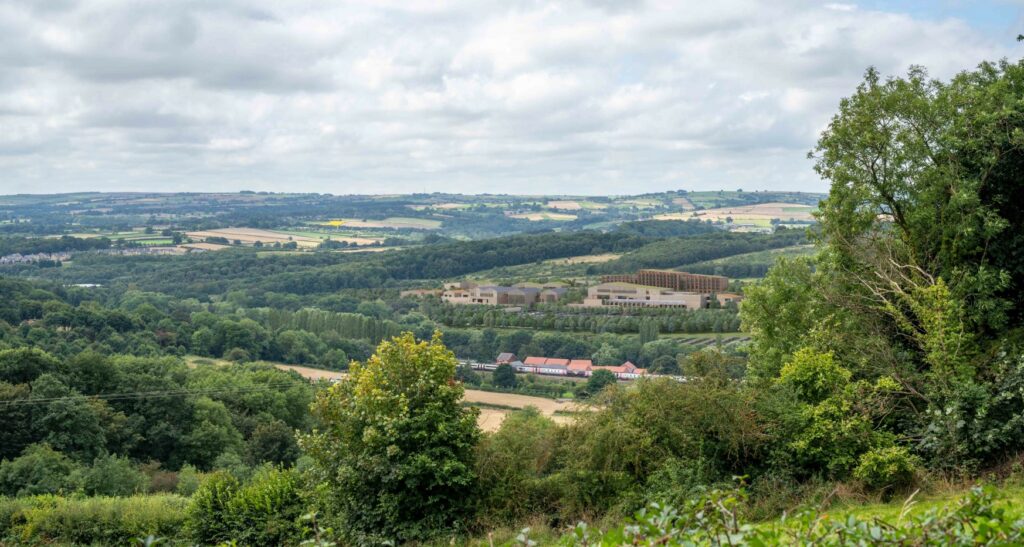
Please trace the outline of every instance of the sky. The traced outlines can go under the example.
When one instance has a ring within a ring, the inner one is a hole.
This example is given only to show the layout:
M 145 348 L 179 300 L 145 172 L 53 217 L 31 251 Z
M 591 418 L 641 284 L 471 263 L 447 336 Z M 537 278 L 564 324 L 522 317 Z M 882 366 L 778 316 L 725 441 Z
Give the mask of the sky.
M 792 0 L 659 1 L 655 0 L 493 1 L 148 0 L 0 0 L 0 194 L 87 191 L 298 191 L 343 194 L 433 192 L 547 194 L 632 194 L 674 189 L 827 190 L 806 156 L 844 96 L 849 96 L 870 65 L 887 74 L 902 74 L 912 65 L 924 65 L 934 77 L 947 78 L 982 61 L 1022 57 L 1024 49 L 1014 38 L 1024 30 L 1024 0 L 815 2 Z

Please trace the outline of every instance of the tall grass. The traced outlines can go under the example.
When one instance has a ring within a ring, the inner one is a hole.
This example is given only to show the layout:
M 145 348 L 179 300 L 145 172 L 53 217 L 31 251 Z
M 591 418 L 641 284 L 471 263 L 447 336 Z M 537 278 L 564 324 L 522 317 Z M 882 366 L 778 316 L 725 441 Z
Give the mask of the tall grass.
M 134 544 L 137 538 L 151 535 L 171 539 L 180 536 L 185 519 L 188 498 L 171 494 L 122 497 L 81 497 L 40 496 L 17 498 L 0 498 L 0 545 L 7 541 L 18 542 L 96 545 L 123 545 Z

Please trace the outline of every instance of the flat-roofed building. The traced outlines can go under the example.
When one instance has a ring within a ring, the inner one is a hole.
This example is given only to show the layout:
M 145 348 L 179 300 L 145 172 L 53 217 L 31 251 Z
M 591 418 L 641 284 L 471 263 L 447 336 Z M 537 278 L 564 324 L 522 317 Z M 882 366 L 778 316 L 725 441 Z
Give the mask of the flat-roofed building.
M 670 290 L 660 287 L 621 282 L 608 282 L 593 286 L 588 289 L 588 296 L 584 300 L 582 306 L 587 307 L 617 306 L 634 307 L 669 307 L 691 309 L 705 308 L 710 300 L 710 294 Z
M 510 286 L 488 285 L 479 285 L 469 282 L 447 283 L 441 297 L 443 301 L 454 304 L 470 304 L 504 306 L 530 306 L 539 302 L 549 303 L 558 301 L 565 293 L 565 289 L 561 287 L 530 286 L 522 285 Z
M 722 306 L 726 306 L 727 304 L 734 303 L 738 305 L 743 299 L 742 295 L 735 293 L 716 293 L 715 296 L 718 301 Z

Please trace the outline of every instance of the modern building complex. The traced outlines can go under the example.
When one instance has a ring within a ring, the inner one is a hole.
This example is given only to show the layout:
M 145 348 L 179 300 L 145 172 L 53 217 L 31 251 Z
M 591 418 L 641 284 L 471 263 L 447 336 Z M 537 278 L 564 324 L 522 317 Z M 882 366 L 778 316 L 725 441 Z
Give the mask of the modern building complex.
M 602 283 L 608 283 L 617 282 L 664 288 L 679 291 L 701 293 L 716 293 L 728 290 L 729 281 L 727 277 L 722 276 L 695 274 L 670 270 L 643 269 L 634 274 L 606 275 L 601 277 Z
M 620 306 L 633 307 L 669 307 L 691 309 L 706 308 L 711 299 L 710 294 L 672 290 L 654 286 L 649 286 L 623 282 L 608 282 L 593 286 L 588 289 L 588 295 L 583 302 L 582 307 Z
M 528 306 L 538 303 L 553 303 L 559 301 L 566 292 L 566 288 L 556 285 L 542 285 L 520 284 L 510 286 L 488 285 L 479 285 L 473 282 L 463 281 L 455 283 L 447 283 L 441 295 L 443 301 L 453 304 L 460 304 Z
M 722 292 L 728 289 L 728 278 L 721 276 L 694 274 L 669 270 L 643 269 L 633 274 L 607 275 L 601 277 L 602 283 L 589 288 L 587 298 L 582 302 L 583 307 L 619 306 L 634 307 L 668 307 L 690 309 L 707 308 L 714 298 L 722 306 L 732 303 L 739 303 L 741 296 L 737 294 Z

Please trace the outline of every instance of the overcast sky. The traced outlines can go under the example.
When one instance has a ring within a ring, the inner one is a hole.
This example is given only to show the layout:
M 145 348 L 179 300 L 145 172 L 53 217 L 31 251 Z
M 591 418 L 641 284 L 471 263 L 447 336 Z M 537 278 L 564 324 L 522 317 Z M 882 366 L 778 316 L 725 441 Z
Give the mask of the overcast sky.
M 842 96 L 849 94 L 870 64 L 891 75 L 918 63 L 944 79 L 985 59 L 1018 58 L 1024 51 L 1013 39 L 1024 30 L 1020 2 L 922 0 L 914 2 L 693 1 L 597 0 L 575 2 L 495 0 L 449 3 L 409 0 L 350 2 L 267 0 L 189 0 L 148 1 L 0 0 L 0 193 L 99 190 L 167 191 L 260 190 L 344 193 L 459 192 L 619 194 L 676 189 L 824 189 L 805 156 Z

